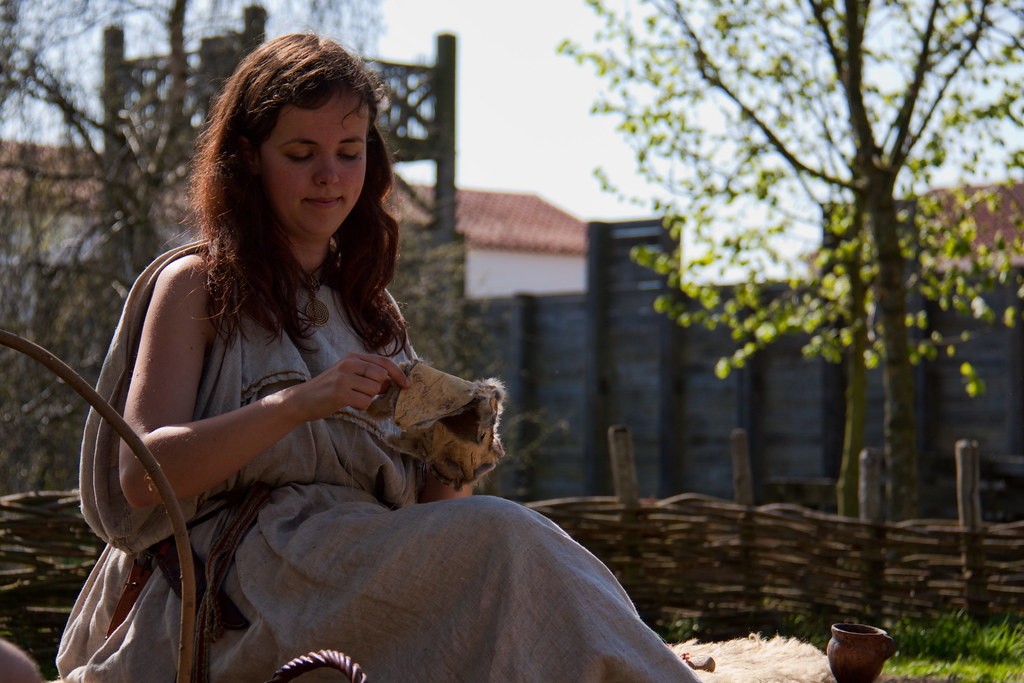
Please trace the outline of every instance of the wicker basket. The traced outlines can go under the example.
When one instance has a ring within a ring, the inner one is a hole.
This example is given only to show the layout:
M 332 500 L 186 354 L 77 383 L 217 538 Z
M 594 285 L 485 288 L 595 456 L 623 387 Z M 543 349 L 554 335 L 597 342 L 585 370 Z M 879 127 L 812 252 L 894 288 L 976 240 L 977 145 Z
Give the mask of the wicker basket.
M 333 650 L 321 650 L 294 659 L 279 669 L 267 683 L 284 683 L 292 680 L 300 675 L 318 668 L 333 668 L 339 671 L 352 683 L 365 683 L 367 679 L 366 675 L 356 663 L 348 656 Z

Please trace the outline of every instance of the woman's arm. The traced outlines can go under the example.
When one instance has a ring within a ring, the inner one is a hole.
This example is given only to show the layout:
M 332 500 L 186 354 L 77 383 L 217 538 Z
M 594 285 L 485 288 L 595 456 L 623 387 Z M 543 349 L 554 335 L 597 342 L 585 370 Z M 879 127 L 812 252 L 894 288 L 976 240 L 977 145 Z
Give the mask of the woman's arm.
M 186 257 L 169 265 L 158 278 L 142 332 L 138 357 L 127 397 L 125 416 L 161 465 L 179 499 L 196 495 L 216 486 L 304 422 L 324 418 L 347 406 L 363 409 L 393 380 L 407 386 L 405 375 L 390 359 L 369 354 L 350 354 L 310 381 L 294 385 L 234 411 L 197 421 L 192 421 L 205 355 L 216 334 L 206 308 L 205 276 L 199 257 Z M 141 508 L 161 501 L 142 467 L 126 445 L 121 445 L 119 470 L 121 485 L 129 504 Z
M 459 490 L 438 480 L 428 469 L 424 485 L 420 493 L 418 501 L 422 503 L 459 498 L 469 497 L 472 493 L 472 485 L 465 485 Z

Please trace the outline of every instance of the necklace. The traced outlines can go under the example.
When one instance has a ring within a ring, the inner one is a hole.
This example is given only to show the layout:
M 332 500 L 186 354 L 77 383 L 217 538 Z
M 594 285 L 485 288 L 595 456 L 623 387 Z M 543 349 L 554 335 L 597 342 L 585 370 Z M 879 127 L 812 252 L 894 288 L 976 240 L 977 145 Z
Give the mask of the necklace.
M 330 316 L 330 312 L 327 306 L 322 301 L 317 298 L 317 294 L 320 288 L 320 282 L 315 276 L 310 275 L 308 284 L 311 295 L 311 299 L 305 307 L 305 314 L 314 326 L 321 327 L 327 324 Z

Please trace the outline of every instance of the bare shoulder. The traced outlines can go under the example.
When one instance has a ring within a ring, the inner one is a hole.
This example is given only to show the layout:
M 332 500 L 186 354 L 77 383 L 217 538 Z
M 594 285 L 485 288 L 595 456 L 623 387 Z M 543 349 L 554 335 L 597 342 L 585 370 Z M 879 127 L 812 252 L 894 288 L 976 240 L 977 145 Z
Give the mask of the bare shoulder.
M 205 294 L 206 271 L 203 260 L 198 254 L 189 254 L 171 262 L 164 267 L 158 276 L 157 283 L 157 290 L 166 293 L 171 292 L 183 295 Z
M 209 318 L 207 305 L 209 297 L 206 287 L 206 273 L 202 257 L 191 253 L 168 264 L 159 274 L 154 290 L 148 317 L 158 317 L 162 323 L 168 323 L 179 329 L 181 325 L 188 325 L 208 339 L 212 339 L 213 327 Z

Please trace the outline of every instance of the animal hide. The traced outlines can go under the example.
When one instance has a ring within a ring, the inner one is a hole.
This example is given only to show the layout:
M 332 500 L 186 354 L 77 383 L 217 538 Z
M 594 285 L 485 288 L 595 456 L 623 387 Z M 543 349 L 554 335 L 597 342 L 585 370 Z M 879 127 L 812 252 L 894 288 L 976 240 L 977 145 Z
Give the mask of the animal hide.
M 388 442 L 396 449 L 424 461 L 437 479 L 458 489 L 479 479 L 493 468 L 505 454 L 497 431 L 505 393 L 503 384 L 495 378 L 470 381 L 439 371 L 419 360 L 400 364 L 412 384 L 408 389 L 402 389 L 396 385 L 374 399 L 366 413 L 376 419 L 390 417 L 400 431 L 400 435 L 389 437 Z
M 826 654 L 811 644 L 798 639 L 779 636 L 766 640 L 759 634 L 752 634 L 746 638 L 739 638 L 727 641 L 702 643 L 693 640 L 673 645 L 672 649 L 678 654 L 688 653 L 691 657 L 710 656 L 716 661 L 714 672 L 697 671 L 698 677 L 707 683 L 836 683 L 830 669 Z

